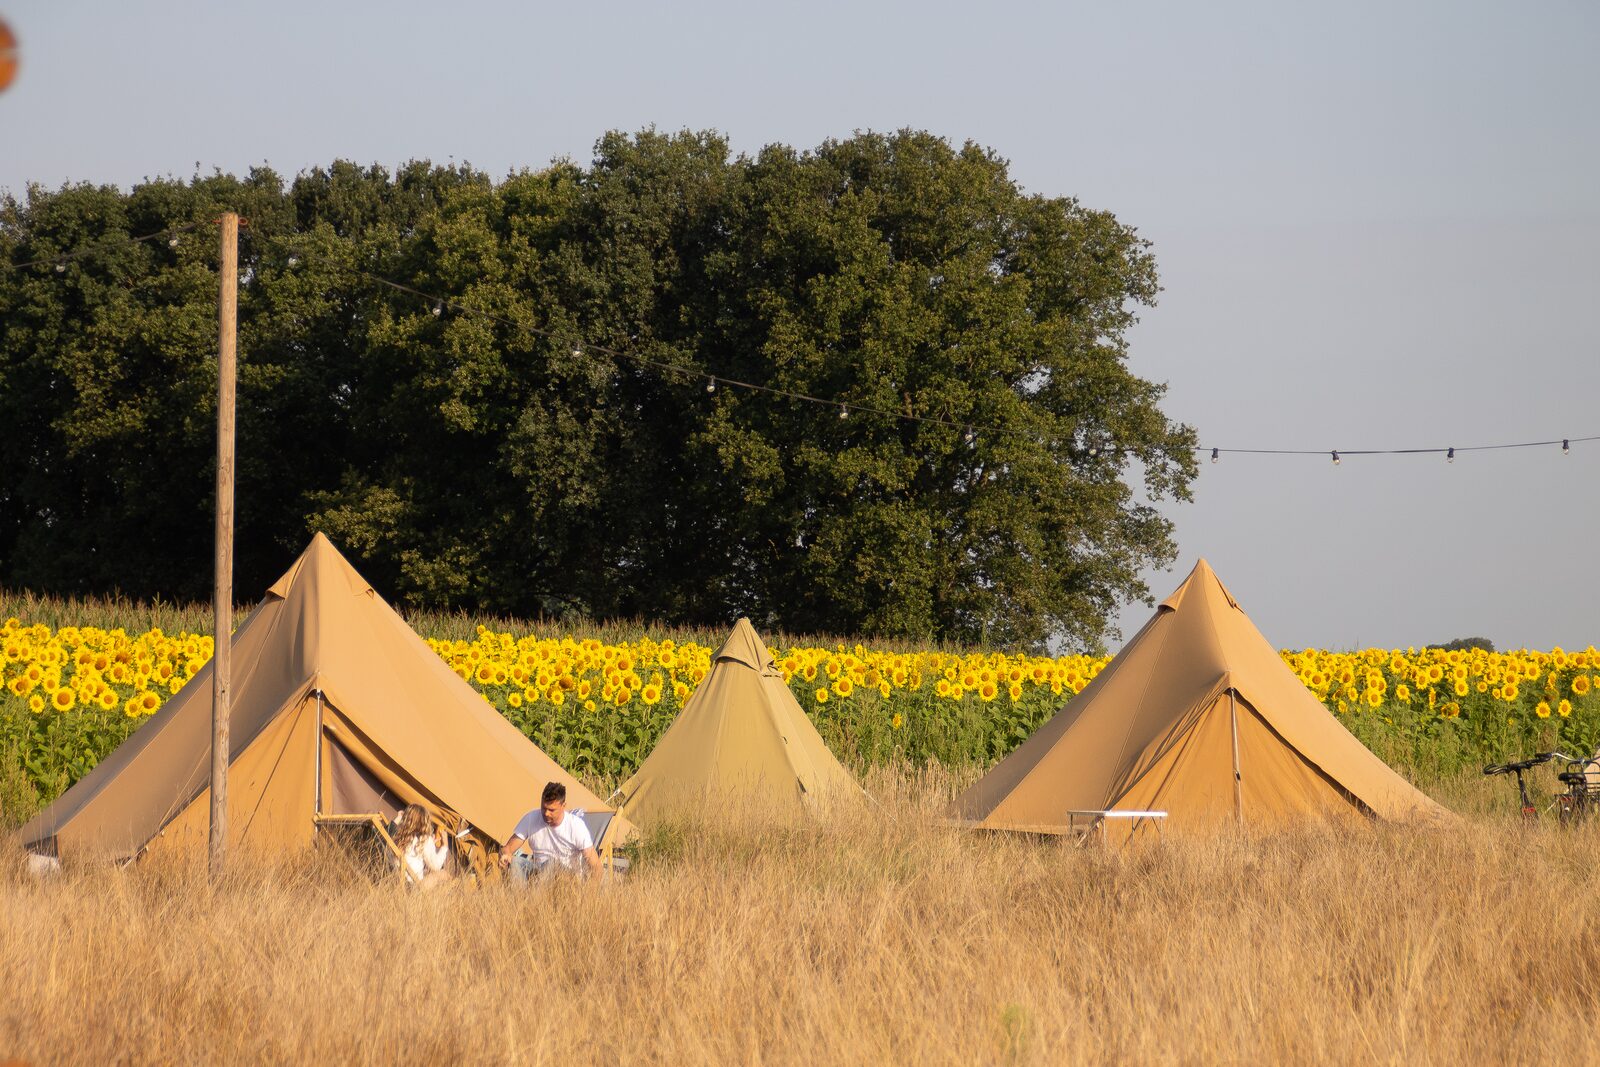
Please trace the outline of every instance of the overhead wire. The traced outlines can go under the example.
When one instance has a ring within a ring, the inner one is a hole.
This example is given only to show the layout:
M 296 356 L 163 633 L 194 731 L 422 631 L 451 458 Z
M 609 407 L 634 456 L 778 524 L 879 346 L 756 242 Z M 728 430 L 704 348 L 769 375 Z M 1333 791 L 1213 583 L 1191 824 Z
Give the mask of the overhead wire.
M 743 380 L 591 342 L 578 342 L 573 353 L 581 358 L 590 351 L 703 383 L 709 395 L 726 386 L 835 409 L 841 421 L 856 412 L 903 421 L 934 425 L 960 432 L 965 443 L 972 444 L 978 433 L 1025 438 L 1041 444 L 1062 445 L 1063 439 L 1020 429 L 895 410 Z M 566 332 L 517 321 L 324 256 L 288 241 L 256 234 L 255 238 L 287 252 L 286 265 L 292 269 L 300 260 L 308 258 L 421 301 L 434 317 L 441 317 L 445 310 L 477 317 L 548 340 L 562 341 Z M 1223 455 L 1330 456 L 1336 466 L 1347 456 L 1413 455 L 1444 454 L 1452 463 L 1457 453 L 1548 447 L 1559 444 L 1566 455 L 1573 444 L 1600 441 L 1600 434 L 1528 441 L 1405 448 L 1319 449 L 1261 448 L 1192 445 L 1188 449 L 1197 455 L 1209 452 L 1213 464 Z M 196 221 L 137 236 L 114 235 L 74 251 L 5 265 L 15 270 L 42 265 L 64 269 L 65 265 L 88 257 L 111 245 L 141 243 L 192 231 L 205 223 Z M 1140 450 L 1115 443 L 1078 442 L 1093 459 L 1101 455 L 1137 455 Z
M 137 236 L 115 235 L 100 239 L 72 252 L 62 253 L 17 263 L 0 260 L 0 264 L 19 270 L 36 266 L 52 266 L 60 269 L 71 263 L 86 258 L 106 248 L 120 244 L 128 245 L 165 238 L 171 239 L 197 228 L 204 223 L 197 221 Z

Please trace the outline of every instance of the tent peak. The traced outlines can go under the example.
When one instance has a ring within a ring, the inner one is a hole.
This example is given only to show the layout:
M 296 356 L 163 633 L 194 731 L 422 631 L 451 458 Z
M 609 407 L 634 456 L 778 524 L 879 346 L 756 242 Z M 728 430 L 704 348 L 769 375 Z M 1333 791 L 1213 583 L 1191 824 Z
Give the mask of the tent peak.
M 720 648 L 712 656 L 713 663 L 723 660 L 736 661 L 754 670 L 764 673 L 776 671 L 776 666 L 766 644 L 746 617 L 741 616 Z
M 317 531 L 301 554 L 285 573 L 268 588 L 267 595 L 285 600 L 296 585 L 302 582 L 342 581 L 353 595 L 363 595 L 372 592 L 372 586 L 349 562 L 324 533 Z
M 1176 610 L 1190 597 L 1205 597 L 1211 593 L 1218 593 L 1230 608 L 1242 611 L 1238 602 L 1220 580 L 1205 558 L 1201 557 L 1182 584 L 1167 598 L 1159 605 L 1160 609 Z

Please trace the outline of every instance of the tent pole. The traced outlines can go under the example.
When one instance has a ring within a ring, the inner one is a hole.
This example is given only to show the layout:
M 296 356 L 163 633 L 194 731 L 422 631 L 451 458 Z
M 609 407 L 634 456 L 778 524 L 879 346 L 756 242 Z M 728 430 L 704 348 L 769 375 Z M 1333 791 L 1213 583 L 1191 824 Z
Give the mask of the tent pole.
M 1239 825 L 1243 827 L 1242 794 L 1242 780 L 1238 734 L 1237 711 L 1234 690 L 1229 690 L 1232 736 L 1232 748 L 1236 811 L 1236 815 Z
M 317 707 L 317 719 L 315 741 L 315 786 L 314 819 L 322 815 L 322 748 L 324 743 L 323 732 L 323 716 L 322 693 L 320 689 L 316 691 Z

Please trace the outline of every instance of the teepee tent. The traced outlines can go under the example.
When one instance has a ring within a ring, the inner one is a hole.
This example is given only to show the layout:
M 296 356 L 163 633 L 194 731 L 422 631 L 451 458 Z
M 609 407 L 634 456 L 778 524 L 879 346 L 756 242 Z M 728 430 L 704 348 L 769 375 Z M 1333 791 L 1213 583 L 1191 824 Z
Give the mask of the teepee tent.
M 723 645 L 713 655 L 710 670 L 637 772 L 621 788 L 620 812 L 642 826 L 669 809 L 716 795 L 740 795 L 782 807 L 862 795 L 860 788 L 827 747 L 788 688 L 767 647 L 747 619 L 740 619 Z
M 974 827 L 1062 834 L 1074 823 L 1070 811 L 1165 811 L 1171 829 L 1212 829 L 1233 825 L 1261 828 L 1303 819 L 1406 819 L 1445 812 L 1355 739 L 1307 689 L 1250 620 L 1203 560 L 1109 665 L 1060 712 L 954 802 L 955 818 Z M 1134 821 L 1115 820 L 1124 829 Z
M 463 817 L 481 838 L 503 843 L 523 814 L 535 807 L 548 780 L 566 784 L 569 806 L 599 813 L 612 810 L 511 725 L 441 660 L 320 533 L 233 635 L 228 798 L 228 846 L 282 852 L 311 843 L 319 819 L 365 814 L 391 815 L 413 801 Z M 208 833 L 213 669 L 208 664 L 128 740 L 22 829 L 21 840 L 31 850 L 58 855 L 73 852 L 126 860 L 149 850 L 204 847 Z M 621 840 L 632 828 L 620 818 L 609 827 L 608 840 Z

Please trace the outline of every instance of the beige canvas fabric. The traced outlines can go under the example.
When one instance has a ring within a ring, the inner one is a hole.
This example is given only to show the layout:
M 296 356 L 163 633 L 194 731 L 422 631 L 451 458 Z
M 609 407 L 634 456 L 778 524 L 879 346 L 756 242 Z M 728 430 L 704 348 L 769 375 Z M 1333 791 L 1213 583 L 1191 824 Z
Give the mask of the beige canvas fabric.
M 861 796 L 861 789 L 828 748 L 785 683 L 766 646 L 747 619 L 740 619 L 722 647 L 713 655 L 710 670 L 637 772 L 621 787 L 620 811 L 642 827 L 672 808 L 703 802 L 707 796 L 755 798 L 767 806 L 803 808 L 808 804 Z
M 1203 560 L 1113 661 L 1053 718 L 953 803 L 954 816 L 970 825 L 1051 833 L 1068 830 L 1067 810 L 1165 810 L 1168 829 L 1208 829 L 1230 825 L 1266 827 L 1308 818 L 1339 821 L 1370 816 L 1395 820 L 1446 813 L 1358 742 L 1295 676 Z
M 320 533 L 233 636 L 228 825 L 231 844 L 281 851 L 311 842 L 316 814 L 360 813 L 381 797 L 452 809 L 488 836 L 503 843 L 523 814 L 536 807 L 546 781 L 564 782 L 570 806 L 595 811 L 613 810 L 526 738 L 442 661 Z M 203 843 L 208 834 L 212 672 L 209 664 L 117 750 L 22 829 L 22 841 L 30 847 L 129 858 L 146 849 Z M 607 836 L 618 842 L 632 833 L 631 823 L 618 819 Z

